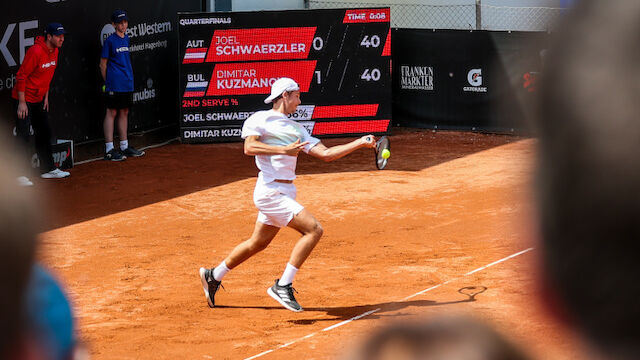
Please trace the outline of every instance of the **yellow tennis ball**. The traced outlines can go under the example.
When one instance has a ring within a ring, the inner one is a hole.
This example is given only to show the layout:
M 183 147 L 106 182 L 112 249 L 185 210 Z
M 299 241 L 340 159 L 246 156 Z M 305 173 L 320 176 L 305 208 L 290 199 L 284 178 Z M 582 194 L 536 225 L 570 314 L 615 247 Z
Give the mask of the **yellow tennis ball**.
M 388 149 L 384 149 L 381 154 L 382 158 L 387 159 L 390 157 L 390 151 Z

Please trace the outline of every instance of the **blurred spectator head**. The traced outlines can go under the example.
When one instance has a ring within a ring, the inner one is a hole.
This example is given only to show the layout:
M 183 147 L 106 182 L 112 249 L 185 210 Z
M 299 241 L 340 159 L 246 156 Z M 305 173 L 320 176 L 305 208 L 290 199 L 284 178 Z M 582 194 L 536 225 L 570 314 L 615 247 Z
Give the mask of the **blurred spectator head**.
M 14 149 L 7 146 L 12 143 L 5 135 L 0 135 L 0 281 L 0 358 L 8 357 L 7 354 L 17 351 L 15 347 L 22 343 L 24 331 L 24 321 L 22 308 L 24 294 L 32 266 L 36 248 L 37 220 L 37 211 L 29 188 L 19 187 L 16 180 L 18 176 L 26 172 L 21 171 L 13 158 Z
M 545 285 L 557 299 L 569 323 L 611 358 L 638 358 L 640 347 L 640 309 L 638 305 L 640 262 L 634 250 L 640 235 L 640 1 L 593 1 L 583 0 L 578 2 L 557 32 L 557 37 L 549 51 L 541 87 L 538 119 L 539 149 L 536 180 Z
M 455 316 L 440 316 L 420 322 L 409 322 L 390 325 L 381 328 L 369 336 L 361 346 L 350 356 L 350 360 L 522 360 L 529 359 L 526 355 L 497 332 L 482 322 L 469 317 Z
M 71 304 L 68 300 L 60 285 L 49 272 L 39 265 L 34 265 L 26 294 L 26 315 L 27 329 L 33 341 L 37 343 L 44 359 L 51 360 L 64 360 L 73 358 L 76 342 Z

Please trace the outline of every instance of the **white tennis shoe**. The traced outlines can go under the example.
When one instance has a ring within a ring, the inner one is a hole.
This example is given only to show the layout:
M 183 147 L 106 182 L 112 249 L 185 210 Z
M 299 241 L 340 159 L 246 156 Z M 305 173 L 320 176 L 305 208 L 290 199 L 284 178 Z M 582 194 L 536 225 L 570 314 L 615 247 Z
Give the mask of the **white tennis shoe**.
M 28 177 L 24 176 L 20 176 L 16 179 L 17 181 L 18 186 L 27 187 L 32 186 L 34 185 Z
M 70 176 L 70 173 L 65 171 L 59 170 L 61 169 L 56 168 L 56 169 L 50 171 L 46 173 L 41 174 L 41 178 L 46 179 L 54 179 L 65 178 Z

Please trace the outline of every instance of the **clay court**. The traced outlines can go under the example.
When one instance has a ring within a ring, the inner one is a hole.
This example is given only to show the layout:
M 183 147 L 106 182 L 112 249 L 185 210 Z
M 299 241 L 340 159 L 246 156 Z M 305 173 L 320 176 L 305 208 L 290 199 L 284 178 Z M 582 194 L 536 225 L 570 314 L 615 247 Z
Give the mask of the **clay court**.
M 513 136 L 397 129 L 390 138 L 392 154 L 387 170 L 376 171 L 371 150 L 362 150 L 330 164 L 301 154 L 298 170 L 298 200 L 324 225 L 324 236 L 296 278 L 297 298 L 306 310 L 296 314 L 285 309 L 267 295 L 266 290 L 281 273 L 298 233 L 284 228 L 268 248 L 228 274 L 216 299 L 219 308 L 208 308 L 197 271 L 200 266 L 216 266 L 232 248 L 251 234 L 257 213 L 251 197 L 257 173 L 252 157 L 244 156 L 241 143 L 198 145 L 171 144 L 147 150 L 147 156 L 118 163 L 98 161 L 76 166 L 65 181 L 39 182 L 34 190 L 50 198 L 50 211 L 39 257 L 64 281 L 76 310 L 80 337 L 86 342 L 93 359 L 339 359 L 371 330 L 390 322 L 419 319 L 450 312 L 471 313 L 486 320 L 538 358 L 575 358 L 578 349 L 571 337 L 541 309 L 534 267 L 538 253 L 528 220 L 532 209 L 529 180 L 534 160 L 535 140 Z M 464 294 L 466 286 L 486 290 L 473 297 Z M 324 139 L 326 145 L 340 144 L 347 139 Z

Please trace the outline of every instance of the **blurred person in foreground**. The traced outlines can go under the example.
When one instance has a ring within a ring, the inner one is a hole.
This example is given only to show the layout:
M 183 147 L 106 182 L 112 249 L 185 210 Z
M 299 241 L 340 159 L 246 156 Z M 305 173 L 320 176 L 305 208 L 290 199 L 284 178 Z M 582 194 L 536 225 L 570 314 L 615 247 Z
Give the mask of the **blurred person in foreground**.
M 351 353 L 346 356 L 344 360 L 525 360 L 529 359 L 522 351 L 512 344 L 503 336 L 484 323 L 468 316 L 437 316 L 423 321 L 398 323 L 385 326 L 375 331 L 370 335 Z
M 76 336 L 73 314 L 73 310 L 66 294 L 61 285 L 47 269 L 37 263 L 31 270 L 31 276 L 26 290 L 24 308 L 26 316 L 26 329 L 38 355 L 37 359 L 50 360 L 59 360 L 82 359 L 87 357 L 84 347 L 79 346 Z
M 0 135 L 0 230 L 0 297 L 0 359 L 27 359 L 50 360 L 82 359 L 87 358 L 84 348 L 78 348 L 73 323 L 72 308 L 60 286 L 44 268 L 34 263 L 37 246 L 37 232 L 39 228 L 39 217 L 38 204 L 34 201 L 33 193 L 15 182 L 16 175 L 23 171 L 11 156 L 12 152 L 5 148 L 7 140 Z
M 14 181 L 25 169 L 18 166 L 10 151 L 5 147 L 8 143 L 6 138 L 0 135 L 0 230 L 0 285 L 0 359 L 25 358 L 28 348 L 25 328 L 26 322 L 22 309 L 25 301 L 24 297 L 34 260 L 36 246 L 37 210 L 31 194 Z
M 590 1 L 584 0 L 577 3 L 564 23 L 557 30 L 557 36 L 549 51 L 540 89 L 539 112 L 536 117 L 539 145 L 536 179 L 538 230 L 541 240 L 543 300 L 557 317 L 581 335 L 589 349 L 586 357 L 602 359 L 640 359 L 640 308 L 638 304 L 640 263 L 634 249 L 640 237 L 640 102 L 640 1 Z

